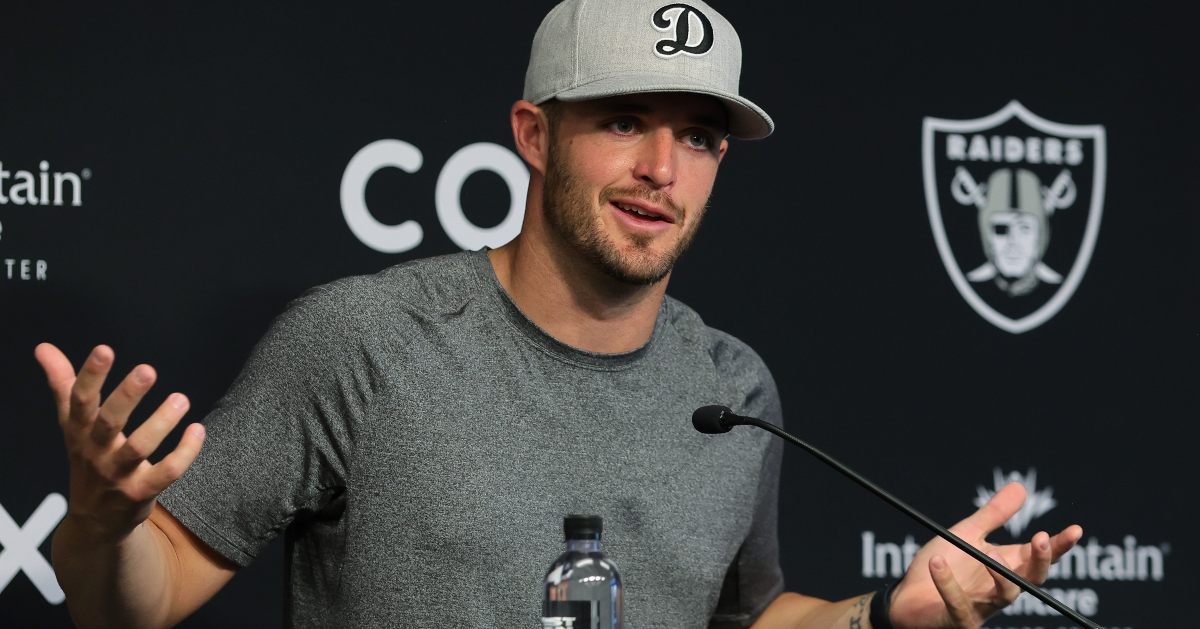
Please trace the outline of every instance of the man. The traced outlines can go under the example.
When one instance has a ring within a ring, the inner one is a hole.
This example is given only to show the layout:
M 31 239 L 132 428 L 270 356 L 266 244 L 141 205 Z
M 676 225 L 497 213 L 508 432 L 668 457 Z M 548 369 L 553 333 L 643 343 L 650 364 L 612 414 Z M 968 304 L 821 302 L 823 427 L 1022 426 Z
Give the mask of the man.
M 928 543 L 890 597 L 870 594 L 833 602 L 783 592 L 776 540 L 776 500 L 781 446 L 764 432 L 742 431 L 716 438 L 693 432 L 686 420 L 697 406 L 724 402 L 747 414 L 782 421 L 778 396 L 766 366 L 746 345 L 712 328 L 664 292 L 674 263 L 698 228 L 730 135 L 751 138 L 768 136 L 774 125 L 761 109 L 736 94 L 741 49 L 732 26 L 707 5 L 627 0 L 568 0 L 551 11 L 535 36 L 523 99 L 510 109 L 515 146 L 532 170 L 522 235 L 500 249 L 423 260 L 316 288 L 298 300 L 276 321 L 206 425 L 189 425 L 176 449 L 155 465 L 144 460 L 187 411 L 187 399 L 175 393 L 127 438 L 121 428 L 156 376 L 148 365 L 137 366 L 102 404 L 99 391 L 114 359 L 111 348 L 97 347 L 76 373 L 65 355 L 46 343 L 35 350 L 56 397 L 71 464 L 70 512 L 53 539 L 53 560 L 74 618 L 83 626 L 159 626 L 172 624 L 201 606 L 273 537 L 285 533 L 288 558 L 288 623 L 299 626 L 422 626 L 519 627 L 536 625 L 542 572 L 559 551 L 561 516 L 575 511 L 604 516 L 607 552 L 620 565 L 624 583 L 627 627 L 972 627 L 1016 597 L 1017 589 L 942 542 Z M 1078 527 L 1022 545 L 991 547 L 982 538 L 1018 510 L 1023 495 L 1010 486 L 955 531 L 1035 582 L 1082 534 Z

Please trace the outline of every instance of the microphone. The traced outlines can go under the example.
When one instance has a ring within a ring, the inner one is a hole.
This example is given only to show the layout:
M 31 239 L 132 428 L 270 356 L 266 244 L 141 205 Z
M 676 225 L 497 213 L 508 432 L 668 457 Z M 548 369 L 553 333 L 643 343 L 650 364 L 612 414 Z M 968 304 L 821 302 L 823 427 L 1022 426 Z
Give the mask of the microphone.
M 710 405 L 697 408 L 692 417 L 693 426 L 699 433 L 718 434 L 729 432 L 736 425 L 750 425 L 763 429 L 807 451 L 866 489 L 914 519 L 953 545 L 1001 575 L 1025 591 L 1086 629 L 1104 629 L 1098 625 L 993 559 L 924 515 L 815 447 L 790 434 L 773 424 L 757 418 L 737 415 L 726 406 Z
M 717 434 L 729 432 L 736 425 L 742 425 L 746 423 L 741 416 L 736 415 L 727 407 L 716 405 L 709 405 L 697 409 L 692 416 L 693 425 L 697 431 L 707 434 Z

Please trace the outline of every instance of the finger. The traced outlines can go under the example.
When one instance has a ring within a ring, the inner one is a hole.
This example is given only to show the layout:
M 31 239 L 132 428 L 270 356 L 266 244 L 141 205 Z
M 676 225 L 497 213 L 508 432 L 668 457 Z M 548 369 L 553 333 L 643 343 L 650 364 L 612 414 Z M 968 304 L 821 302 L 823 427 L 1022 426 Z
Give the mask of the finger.
M 1052 561 L 1056 562 L 1064 554 L 1074 547 L 1078 541 L 1082 539 L 1083 533 L 1082 527 L 1078 525 L 1071 525 L 1056 535 L 1051 537 Z
M 96 421 L 93 425 L 91 436 L 96 443 L 106 446 L 124 428 L 130 414 L 153 384 L 156 378 L 156 371 L 148 365 L 139 365 L 133 369 L 104 402 L 99 409 Z
M 116 459 L 117 465 L 121 467 L 134 467 L 153 454 L 158 447 L 187 411 L 188 403 L 186 396 L 178 393 L 172 393 L 145 422 L 130 434 L 118 452 Z
M 112 349 L 104 345 L 95 347 L 84 362 L 71 389 L 70 402 L 70 417 L 72 421 L 82 424 L 90 424 L 95 416 L 99 405 L 101 388 L 113 363 L 115 357 Z
M 1044 532 L 1038 532 L 1032 538 L 1030 544 L 1030 558 L 1024 575 L 1026 579 L 1040 586 L 1047 578 L 1052 559 L 1050 536 Z
M 160 493 L 184 474 L 197 457 L 205 439 L 205 427 L 199 423 L 189 425 L 176 448 L 159 462 L 151 467 L 145 481 L 153 488 L 156 493 Z
M 988 568 L 996 587 L 997 593 L 995 599 L 991 602 L 997 609 L 1005 607 L 1015 601 L 1021 592 L 1020 587 L 995 570 Z M 998 563 L 1011 571 L 1011 567 L 1004 561 L 1000 555 L 989 553 L 989 556 Z
M 928 566 L 932 580 L 945 605 L 954 626 L 962 627 L 973 626 L 973 612 L 970 599 L 957 581 L 944 557 L 937 555 L 930 559 Z
M 35 347 L 34 355 L 46 375 L 47 383 L 53 394 L 57 408 L 59 412 L 60 420 L 65 418 L 69 409 L 70 392 L 76 378 L 76 373 L 73 366 L 63 352 L 53 345 L 44 342 Z
M 984 536 L 998 528 L 1018 511 L 1023 503 L 1026 495 L 1024 487 L 1018 483 L 1009 483 L 989 499 L 985 505 L 980 508 L 974 513 L 954 526 L 961 528 L 968 528 Z

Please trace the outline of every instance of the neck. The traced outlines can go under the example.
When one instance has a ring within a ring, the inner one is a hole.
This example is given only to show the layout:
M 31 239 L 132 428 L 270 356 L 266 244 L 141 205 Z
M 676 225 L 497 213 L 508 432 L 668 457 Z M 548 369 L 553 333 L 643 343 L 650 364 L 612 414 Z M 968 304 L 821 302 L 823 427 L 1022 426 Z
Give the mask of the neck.
M 560 250 L 552 245 L 553 236 L 545 233 L 531 234 L 523 231 L 522 235 L 489 254 L 499 282 L 522 312 L 539 327 L 561 342 L 582 350 L 600 353 L 619 353 L 631 351 L 645 345 L 650 339 L 665 292 L 668 277 L 649 286 L 630 285 L 614 279 L 574 252 Z

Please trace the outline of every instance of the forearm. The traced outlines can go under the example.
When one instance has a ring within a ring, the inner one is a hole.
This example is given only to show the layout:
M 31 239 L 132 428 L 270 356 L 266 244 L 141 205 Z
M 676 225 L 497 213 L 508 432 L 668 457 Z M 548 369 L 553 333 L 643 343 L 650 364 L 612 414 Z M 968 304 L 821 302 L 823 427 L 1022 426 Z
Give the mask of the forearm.
M 59 582 L 65 593 L 70 615 L 77 626 L 85 628 L 134 628 L 167 626 L 174 597 L 174 587 L 179 571 L 169 539 L 152 523 L 146 520 L 123 540 L 117 543 L 104 543 L 87 534 L 87 525 L 69 515 L 58 528 L 52 540 L 52 562 Z
M 793 593 L 783 593 L 773 601 L 750 629 L 872 629 L 869 619 L 869 607 L 872 594 L 866 594 L 839 601 L 829 601 Z

